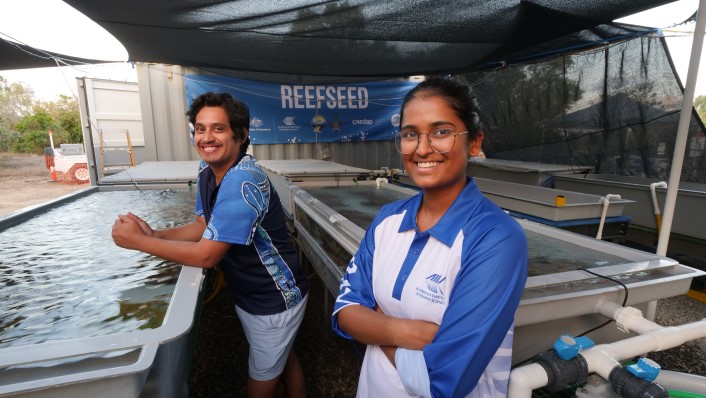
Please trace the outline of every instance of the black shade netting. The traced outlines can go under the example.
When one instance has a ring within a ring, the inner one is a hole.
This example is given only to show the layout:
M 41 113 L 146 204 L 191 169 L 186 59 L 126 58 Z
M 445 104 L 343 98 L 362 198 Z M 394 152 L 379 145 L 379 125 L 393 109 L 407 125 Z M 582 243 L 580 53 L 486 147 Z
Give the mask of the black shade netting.
M 590 51 L 561 56 L 547 61 L 457 76 L 470 82 L 478 96 L 486 138 L 482 148 L 488 158 L 593 167 L 595 173 L 668 179 L 672 160 L 683 97 L 683 89 L 674 69 L 663 37 L 653 36 L 637 38 Z M 706 183 L 705 135 L 703 125 L 693 108 L 681 177 L 681 181 Z

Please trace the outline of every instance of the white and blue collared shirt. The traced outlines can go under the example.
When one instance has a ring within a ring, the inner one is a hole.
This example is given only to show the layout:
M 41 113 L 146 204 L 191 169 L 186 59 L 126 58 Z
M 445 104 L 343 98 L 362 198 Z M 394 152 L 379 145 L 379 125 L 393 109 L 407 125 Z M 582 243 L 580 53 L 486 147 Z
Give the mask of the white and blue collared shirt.
M 514 317 L 527 277 L 527 241 L 521 226 L 503 211 L 482 195 L 470 178 L 467 185 L 437 224 L 425 232 L 419 232 L 416 226 L 416 215 L 422 200 L 422 194 L 383 206 L 368 229 L 342 280 L 333 315 L 333 328 L 341 337 L 352 338 L 338 327 L 337 312 L 349 305 L 364 305 L 374 310 L 378 304 L 385 314 L 396 317 L 429 321 L 441 325 L 434 340 L 421 351 L 397 350 L 397 369 L 393 366 L 378 346 L 368 346 L 362 367 L 358 388 L 358 397 L 389 397 L 415 395 L 441 397 L 478 396 L 496 397 L 506 395 L 511 362 L 512 337 Z

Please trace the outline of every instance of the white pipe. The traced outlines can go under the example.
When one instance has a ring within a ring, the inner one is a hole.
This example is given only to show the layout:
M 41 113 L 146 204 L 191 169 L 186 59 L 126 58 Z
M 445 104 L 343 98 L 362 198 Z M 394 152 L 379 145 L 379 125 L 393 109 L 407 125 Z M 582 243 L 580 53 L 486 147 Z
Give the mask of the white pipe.
M 651 352 L 660 351 L 679 346 L 688 341 L 694 340 L 699 338 L 706 337 L 706 319 L 700 321 L 673 327 L 665 327 L 634 337 L 608 344 L 599 345 L 580 353 L 588 362 L 589 373 L 594 372 L 607 379 L 610 373 L 600 373 L 606 371 L 604 356 L 608 356 L 611 360 L 620 361 L 631 358 Z
M 512 370 L 510 376 L 508 390 L 508 398 L 531 398 L 533 390 L 546 386 L 549 382 L 547 373 L 541 365 L 533 363 Z
M 619 329 L 625 332 L 630 333 L 644 334 L 661 328 L 663 327 L 644 318 L 641 311 L 639 309 L 632 307 L 624 307 L 614 302 L 606 300 L 601 300 L 598 304 L 598 312 L 607 317 L 615 320 Z
M 388 182 L 387 178 L 386 178 L 378 177 L 380 178 L 376 178 L 376 187 L 379 188 L 380 188 L 383 183 L 388 183 Z
M 682 105 L 675 143 L 668 185 L 661 230 L 660 230 L 656 254 L 666 257 L 667 247 L 672 225 L 673 217 L 679 185 L 687 139 L 689 125 L 692 112 L 695 87 L 704 39 L 704 31 L 706 27 L 706 0 L 700 0 L 694 32 L 687 76 Z
M 588 364 L 588 373 L 596 373 L 608 381 L 610 373 L 615 366 L 620 366 L 620 361 L 633 358 L 651 352 L 664 350 L 678 346 L 688 341 L 706 337 L 706 318 L 700 321 L 673 327 L 666 327 L 650 331 L 638 336 L 607 344 L 601 344 L 580 353 Z M 508 398 L 530 398 L 533 390 L 546 386 L 549 377 L 545 373 L 544 368 L 537 364 L 531 364 L 512 370 L 509 383 Z M 605 310 L 609 311 L 611 306 L 606 303 Z
M 603 208 L 600 222 L 596 239 L 600 240 L 602 237 L 602 233 L 608 207 L 612 198 L 619 199 L 622 197 L 616 194 L 608 194 L 600 199 L 603 204 Z
M 658 201 L 656 195 L 656 188 L 662 188 L 667 189 L 668 187 L 667 183 L 663 181 L 662 181 L 650 184 L 651 198 L 652 196 L 654 214 L 656 215 L 660 215 L 660 209 L 658 203 Z M 658 229 L 659 231 L 659 227 L 658 225 Z
M 686 391 L 706 395 L 706 377 L 702 376 L 685 373 L 666 370 L 661 370 L 656 379 L 655 382 L 661 385 L 668 390 Z

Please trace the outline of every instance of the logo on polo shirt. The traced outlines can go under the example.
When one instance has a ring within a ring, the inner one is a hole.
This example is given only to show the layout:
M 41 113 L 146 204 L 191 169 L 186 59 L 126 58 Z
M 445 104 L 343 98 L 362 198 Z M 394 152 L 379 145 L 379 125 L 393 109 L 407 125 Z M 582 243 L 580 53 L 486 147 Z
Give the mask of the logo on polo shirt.
M 446 277 L 442 275 L 436 274 L 432 274 L 426 277 L 426 290 L 418 286 L 416 288 L 415 295 L 431 303 L 440 304 L 444 305 L 446 302 L 445 294 L 442 288 L 443 283 L 446 279 Z
M 440 284 L 447 278 L 437 274 L 432 274 L 426 278 L 426 281 L 428 290 L 434 293 L 443 294 Z

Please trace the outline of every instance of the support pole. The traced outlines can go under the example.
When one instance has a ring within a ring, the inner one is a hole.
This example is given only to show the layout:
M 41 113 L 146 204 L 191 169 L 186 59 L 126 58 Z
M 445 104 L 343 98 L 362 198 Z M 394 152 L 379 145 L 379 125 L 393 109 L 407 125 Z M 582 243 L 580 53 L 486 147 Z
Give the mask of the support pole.
M 692 112 L 696 81 L 698 76 L 698 71 L 704 39 L 704 32 L 706 25 L 706 0 L 700 0 L 699 5 L 690 58 L 681 111 L 671 167 L 661 227 L 656 254 L 665 257 L 672 225 L 675 206 L 677 196 L 688 132 Z

